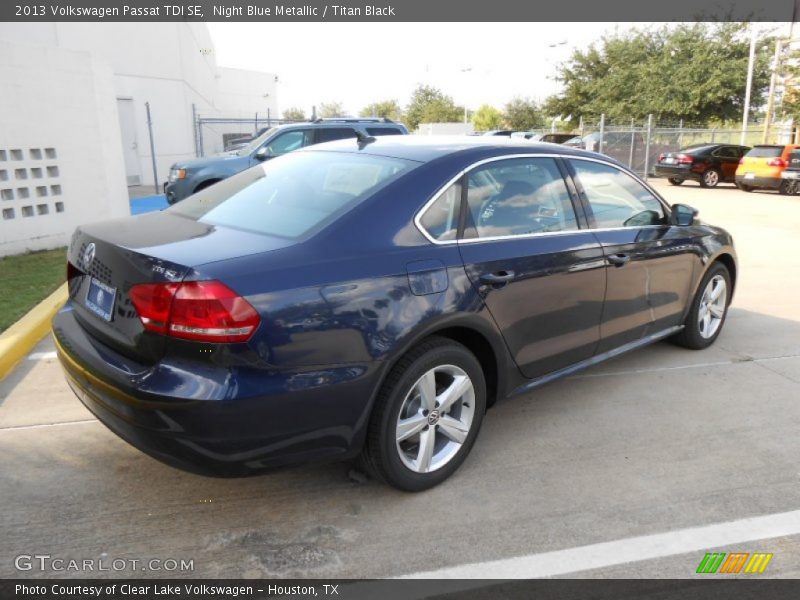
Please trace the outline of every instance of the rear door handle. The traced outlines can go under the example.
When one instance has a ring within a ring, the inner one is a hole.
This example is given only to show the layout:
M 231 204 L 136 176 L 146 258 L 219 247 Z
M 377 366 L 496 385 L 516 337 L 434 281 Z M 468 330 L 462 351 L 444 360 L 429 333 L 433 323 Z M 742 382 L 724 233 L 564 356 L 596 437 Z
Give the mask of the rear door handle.
M 630 261 L 631 257 L 627 254 L 617 253 L 619 254 L 608 255 L 607 259 L 609 263 L 617 267 L 621 267 Z
M 510 270 L 503 270 L 492 273 L 484 274 L 479 277 L 481 283 L 489 285 L 504 285 L 511 281 L 515 278 L 515 272 Z

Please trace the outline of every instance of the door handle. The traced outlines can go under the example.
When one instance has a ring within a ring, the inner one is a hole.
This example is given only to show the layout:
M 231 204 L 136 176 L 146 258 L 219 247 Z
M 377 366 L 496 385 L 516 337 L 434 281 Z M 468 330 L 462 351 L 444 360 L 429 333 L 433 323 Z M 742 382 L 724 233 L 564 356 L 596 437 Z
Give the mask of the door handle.
M 504 270 L 481 275 L 479 279 L 484 284 L 496 286 L 501 286 L 507 284 L 515 278 L 515 272 L 510 270 Z
M 608 255 L 607 259 L 609 263 L 617 267 L 623 266 L 630 261 L 631 257 L 627 254 L 617 253 L 619 254 Z

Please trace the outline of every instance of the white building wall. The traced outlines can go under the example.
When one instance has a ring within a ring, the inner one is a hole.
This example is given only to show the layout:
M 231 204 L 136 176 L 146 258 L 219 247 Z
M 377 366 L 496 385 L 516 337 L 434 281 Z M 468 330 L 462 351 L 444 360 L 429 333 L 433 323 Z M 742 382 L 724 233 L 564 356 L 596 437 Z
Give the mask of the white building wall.
M 0 40 L 92 52 L 109 63 L 113 72 L 113 93 L 116 98 L 132 99 L 136 120 L 136 152 L 142 184 L 153 185 L 152 161 L 146 115 L 145 102 L 150 102 L 159 185 L 167 179 L 169 166 L 176 161 L 194 157 L 195 147 L 192 104 L 200 115 L 209 117 L 220 116 L 252 117 L 257 112 L 265 117 L 268 109 L 277 117 L 277 88 L 274 74 L 222 68 L 216 66 L 214 48 L 206 24 L 186 22 L 149 23 L 0 23 Z
M 120 147 L 121 143 L 115 102 L 114 79 L 110 66 L 88 52 L 70 51 L 55 47 L 15 44 L 0 41 L 0 145 L 0 256 L 65 245 L 75 228 L 82 223 L 130 214 Z

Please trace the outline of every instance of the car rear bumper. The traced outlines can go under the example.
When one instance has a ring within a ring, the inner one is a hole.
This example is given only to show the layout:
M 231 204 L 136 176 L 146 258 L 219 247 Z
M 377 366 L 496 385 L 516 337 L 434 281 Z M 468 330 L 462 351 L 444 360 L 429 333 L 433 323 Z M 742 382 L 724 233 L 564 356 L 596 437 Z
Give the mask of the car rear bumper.
M 665 165 L 657 164 L 654 169 L 655 175 L 662 177 L 673 178 L 686 180 L 690 179 L 693 180 L 699 180 L 701 177 L 701 173 L 694 172 L 690 170 L 689 166 Z
M 68 383 L 81 402 L 108 428 L 130 444 L 164 463 L 198 474 L 227 477 L 246 476 L 286 464 L 319 460 L 351 458 L 357 454 L 362 445 L 372 397 L 381 373 L 382 363 L 325 367 L 286 372 L 240 367 L 219 367 L 208 363 L 188 364 L 185 359 L 171 362 L 165 359 L 153 366 L 140 365 L 116 353 L 87 334 L 76 320 L 72 308 L 68 305 L 54 317 L 53 331 L 58 357 L 64 369 Z
M 755 176 L 751 178 L 747 178 L 743 175 L 736 174 L 735 179 L 735 183 L 738 185 L 743 185 L 756 188 L 762 188 L 777 189 L 780 187 L 782 180 L 780 177 L 771 177 Z

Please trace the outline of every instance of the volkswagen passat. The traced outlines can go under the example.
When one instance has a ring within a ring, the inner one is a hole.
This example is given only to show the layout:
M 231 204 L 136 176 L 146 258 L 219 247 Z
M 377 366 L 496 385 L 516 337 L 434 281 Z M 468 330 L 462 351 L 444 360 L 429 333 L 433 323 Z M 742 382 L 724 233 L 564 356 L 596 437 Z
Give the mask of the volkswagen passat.
M 666 337 L 694 350 L 709 346 L 721 332 L 736 280 L 736 261 L 730 234 L 697 220 L 695 210 L 683 205 L 668 206 L 654 190 L 612 159 L 580 150 L 486 138 L 395 138 L 336 142 L 293 153 L 240 173 L 164 211 L 85 226 L 75 232 L 68 251 L 69 301 L 52 324 L 60 359 L 74 393 L 113 432 L 155 458 L 192 472 L 243 476 L 295 461 L 357 457 L 374 476 L 404 490 L 422 490 L 443 481 L 460 466 L 475 442 L 487 407 L 502 398 L 523 394 L 548 381 Z

